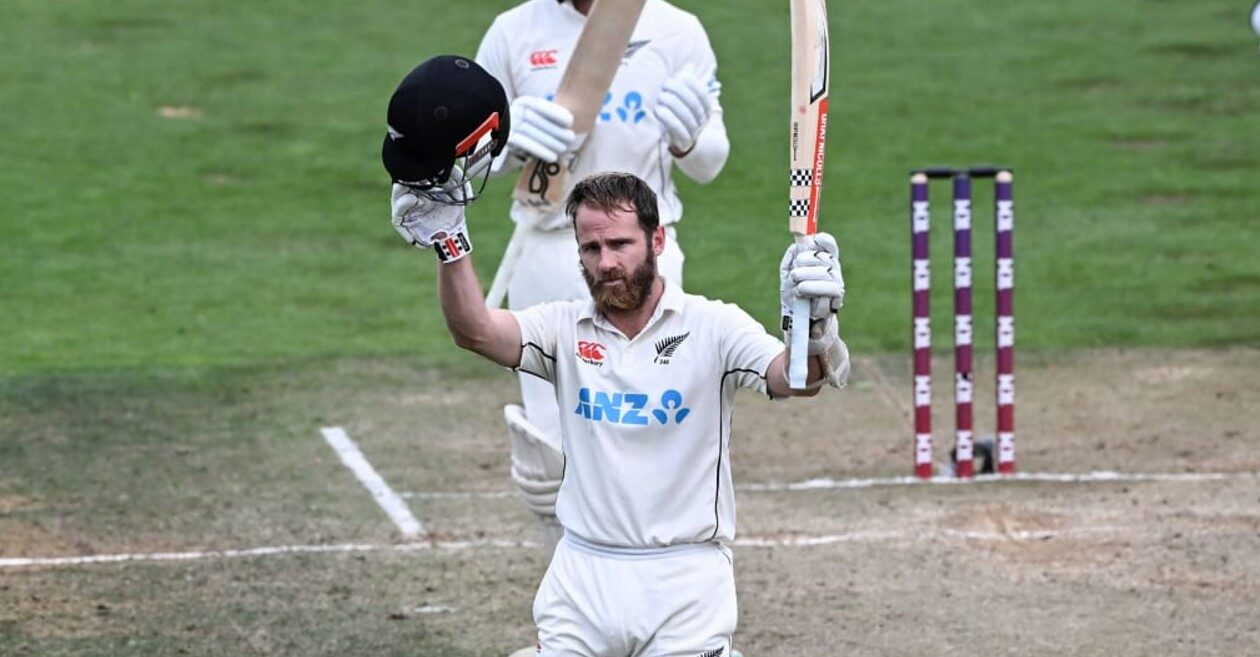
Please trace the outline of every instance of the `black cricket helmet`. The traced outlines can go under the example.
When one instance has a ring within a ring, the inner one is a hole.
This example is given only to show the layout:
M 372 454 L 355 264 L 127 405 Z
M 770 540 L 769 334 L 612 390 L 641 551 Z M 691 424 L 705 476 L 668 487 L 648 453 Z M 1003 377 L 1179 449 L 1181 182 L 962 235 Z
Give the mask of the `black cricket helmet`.
M 492 160 L 505 148 L 510 128 L 508 102 L 502 85 L 474 61 L 460 56 L 442 55 L 424 61 L 406 75 L 389 101 L 387 133 L 382 146 L 382 160 L 393 181 L 443 203 L 464 204 L 473 201 L 484 187 Z

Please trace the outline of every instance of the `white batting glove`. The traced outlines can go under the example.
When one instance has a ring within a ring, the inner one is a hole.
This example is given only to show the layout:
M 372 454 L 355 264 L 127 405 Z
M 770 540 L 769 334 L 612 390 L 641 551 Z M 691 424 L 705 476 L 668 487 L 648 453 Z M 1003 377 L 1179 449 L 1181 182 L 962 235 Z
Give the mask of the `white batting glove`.
M 445 263 L 457 261 L 471 252 L 472 248 L 468 235 L 463 205 L 446 203 L 439 199 L 444 195 L 449 196 L 451 190 L 433 190 L 423 195 L 406 186 L 394 183 L 391 194 L 391 221 L 396 231 L 410 244 L 422 249 L 433 248 L 438 260 Z M 452 180 L 462 180 L 462 172 L 452 175 Z M 467 187 L 469 183 L 463 181 L 462 186 Z
M 806 298 L 810 300 L 810 334 L 809 355 L 817 355 L 826 351 L 829 342 L 838 338 L 838 328 L 834 315 L 843 305 L 845 287 L 839 257 L 839 249 L 834 237 L 826 233 L 817 233 L 800 244 L 793 243 L 787 248 L 780 264 L 780 282 L 781 306 L 784 317 L 790 316 L 792 301 L 796 298 Z
M 792 299 L 802 297 L 811 299 L 811 319 L 823 319 L 839 310 L 843 305 L 845 288 L 839 256 L 839 249 L 834 237 L 828 233 L 820 232 L 806 239 L 803 244 L 792 243 L 787 249 L 780 263 L 781 301 L 784 309 L 790 308 Z
M 557 162 L 561 155 L 573 149 L 578 137 L 572 129 L 574 118 L 571 112 L 559 104 L 534 96 L 520 96 L 511 102 L 510 111 L 512 124 L 507 146 L 515 154 L 521 157 L 532 157 L 548 163 Z
M 827 384 L 841 388 L 847 381 L 850 370 L 850 361 L 847 347 L 840 338 L 838 324 L 835 313 L 843 306 L 845 287 L 839 259 L 839 249 L 834 237 L 826 233 L 818 233 L 799 244 L 794 243 L 788 247 L 780 263 L 781 306 L 784 318 L 790 316 L 792 301 L 798 297 L 811 300 L 807 354 L 819 360 L 822 376 L 811 388 Z M 785 342 L 791 345 L 791 328 L 785 331 Z
M 694 146 L 697 138 L 714 110 L 718 88 L 716 81 L 711 85 L 699 77 L 691 66 L 687 66 L 666 81 L 658 97 L 654 113 L 656 119 L 665 129 L 670 147 L 676 154 L 689 152 Z

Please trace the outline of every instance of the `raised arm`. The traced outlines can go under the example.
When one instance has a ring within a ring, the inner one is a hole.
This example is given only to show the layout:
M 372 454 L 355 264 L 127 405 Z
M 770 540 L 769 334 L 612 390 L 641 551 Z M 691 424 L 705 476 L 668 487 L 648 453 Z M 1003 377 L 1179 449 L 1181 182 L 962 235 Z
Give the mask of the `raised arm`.
M 501 309 L 487 309 L 480 284 L 470 258 L 464 258 L 457 261 L 439 265 L 439 297 L 448 329 L 454 341 L 459 347 L 473 351 L 502 366 L 515 368 L 520 365 L 522 352 L 520 327 L 512 312 Z

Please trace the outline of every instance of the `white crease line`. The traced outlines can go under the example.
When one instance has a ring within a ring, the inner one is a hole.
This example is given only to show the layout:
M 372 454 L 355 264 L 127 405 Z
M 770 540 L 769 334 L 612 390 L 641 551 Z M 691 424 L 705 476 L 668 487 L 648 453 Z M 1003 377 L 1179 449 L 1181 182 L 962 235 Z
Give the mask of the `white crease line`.
M 0 558 L 0 568 L 10 568 L 40 566 L 63 566 L 153 561 L 182 561 L 303 554 L 366 552 L 391 552 L 458 551 L 483 547 L 502 548 L 537 547 L 536 543 L 528 541 L 481 540 L 477 541 L 459 541 L 392 544 L 350 544 L 278 546 L 241 549 L 215 550 L 180 552 L 141 553 L 98 555 L 68 557 Z
M 936 485 L 961 485 L 985 483 L 1016 483 L 1037 482 L 1070 483 L 1151 482 L 1156 481 L 1179 482 L 1191 482 L 1254 479 L 1260 476 L 1258 472 L 1224 473 L 1120 473 L 1112 471 L 1097 471 L 1089 473 L 1017 473 L 1010 475 L 979 475 L 969 480 L 950 477 L 934 477 L 925 481 L 912 476 L 881 478 L 847 479 L 818 478 L 799 482 L 770 482 L 736 486 L 737 490 L 754 491 L 794 491 L 863 488 L 887 486 Z
M 1186 482 L 1260 479 L 1260 472 L 1222 473 L 1120 473 L 1112 471 L 1096 471 L 1089 473 L 1017 473 L 1010 475 L 979 475 L 969 480 L 946 477 L 936 477 L 926 480 L 911 476 L 880 478 L 860 478 L 846 479 L 818 478 L 794 482 L 769 482 L 742 484 L 735 486 L 737 491 L 756 492 L 772 492 L 867 488 L 891 486 L 944 485 L 962 485 L 984 483 L 1010 483 L 1033 482 L 1072 483 L 1148 482 L 1155 481 Z M 429 491 L 425 492 L 403 492 L 398 495 L 404 498 L 433 499 L 464 498 L 484 499 L 514 497 L 514 491 Z
M 427 532 L 402 500 L 385 482 L 366 459 L 358 447 L 341 427 L 325 427 L 321 431 L 325 439 L 333 448 L 342 462 L 349 468 L 372 495 L 378 504 L 399 528 L 403 536 L 409 538 L 427 538 Z
M 908 532 L 853 532 L 843 534 L 816 536 L 793 536 L 770 538 L 753 537 L 738 539 L 734 542 L 736 547 L 808 547 L 850 542 L 868 542 L 892 540 L 908 536 Z
M 538 544 L 530 541 L 494 540 L 387 545 L 367 544 L 320 545 L 265 547 L 248 549 L 170 553 L 149 553 L 40 558 L 0 558 L 0 568 L 77 565 L 139 561 L 170 561 L 312 553 L 389 551 L 396 552 L 415 552 L 429 550 L 461 550 L 486 547 L 501 548 L 534 548 Z M 1166 481 L 1211 481 L 1257 479 L 1260 473 L 1140 473 L 1128 474 L 1109 471 L 1081 474 L 1021 473 L 1006 476 L 982 474 L 971 482 L 1050 482 L 1073 483 Z M 940 477 L 924 481 L 912 477 L 836 480 L 825 478 L 793 483 L 768 483 L 737 486 L 740 491 L 793 491 L 884 486 L 938 484 L 966 485 L 969 481 Z M 844 534 L 771 538 L 747 537 L 735 541 L 736 547 L 805 547 L 847 542 L 896 540 L 903 538 L 933 536 L 923 532 L 852 532 Z M 1121 527 L 1086 527 L 1063 532 L 1046 531 L 984 532 L 943 529 L 936 535 L 965 539 L 994 540 L 1046 539 L 1067 533 L 1122 531 Z M 403 495 L 427 496 L 505 497 L 512 492 L 469 493 L 412 493 Z
M 1045 540 L 1053 538 L 1065 532 L 1015 530 L 1004 532 L 985 532 L 973 530 L 961 530 L 945 529 L 941 532 L 947 536 L 970 540 Z
M 853 542 L 882 542 L 908 539 L 929 540 L 936 538 L 949 538 L 967 540 L 1000 541 L 1034 541 L 1047 540 L 1066 535 L 1102 533 L 1119 533 L 1131 528 L 1101 525 L 1053 530 L 1017 530 L 995 531 L 961 530 L 947 528 L 901 531 L 880 531 L 858 532 L 818 536 L 782 536 L 774 538 L 752 537 L 735 540 L 736 547 L 810 547 Z
M 351 544 L 277 546 L 240 549 L 54 557 L 0 558 L 0 569 L 7 568 L 71 566 L 136 562 L 191 561 L 199 560 L 279 556 L 297 554 L 359 553 L 367 552 L 412 553 L 467 550 L 486 548 L 511 549 L 536 549 L 541 546 L 535 541 L 521 540 L 484 539 L 467 541 L 416 542 L 397 544 Z M 935 538 L 1002 541 L 1019 540 L 1043 540 L 1069 534 L 1125 531 L 1124 527 L 1099 526 L 1052 531 L 1025 531 L 989 532 L 947 529 L 898 531 L 863 531 L 817 536 L 798 535 L 773 537 L 753 536 L 737 539 L 733 545 L 744 548 L 791 547 L 813 547 L 856 542 L 882 542 L 908 539 L 929 540 Z
M 498 498 L 511 497 L 517 495 L 512 491 L 495 491 L 491 492 L 483 491 L 439 491 L 425 492 L 400 492 L 399 497 L 406 499 L 416 498 L 419 499 L 455 499 L 478 498 Z
M 413 613 L 422 614 L 435 614 L 452 613 L 458 610 L 454 607 L 442 605 L 426 605 L 412 610 Z

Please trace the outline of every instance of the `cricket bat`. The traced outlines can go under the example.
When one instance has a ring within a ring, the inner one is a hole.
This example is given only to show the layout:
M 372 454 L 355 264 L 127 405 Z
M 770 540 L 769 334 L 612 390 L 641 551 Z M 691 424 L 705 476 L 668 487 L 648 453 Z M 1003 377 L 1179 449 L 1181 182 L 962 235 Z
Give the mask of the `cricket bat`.
M 791 36 L 791 104 L 789 120 L 789 229 L 798 244 L 817 231 L 817 218 L 824 169 L 823 165 L 827 122 L 829 76 L 829 43 L 825 0 L 790 0 Z M 791 328 L 789 383 L 793 389 L 805 389 L 808 370 L 807 352 L 810 317 L 810 302 L 803 299 L 793 299 L 789 316 L 784 319 L 785 328 Z
M 646 0 L 595 0 L 564 71 L 554 101 L 574 114 L 573 131 L 581 136 L 590 132 L 627 47 Z M 572 162 L 548 163 L 532 159 L 525 164 L 513 193 L 514 199 L 526 206 L 551 213 L 559 208 L 568 190 L 568 169 Z

